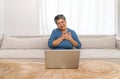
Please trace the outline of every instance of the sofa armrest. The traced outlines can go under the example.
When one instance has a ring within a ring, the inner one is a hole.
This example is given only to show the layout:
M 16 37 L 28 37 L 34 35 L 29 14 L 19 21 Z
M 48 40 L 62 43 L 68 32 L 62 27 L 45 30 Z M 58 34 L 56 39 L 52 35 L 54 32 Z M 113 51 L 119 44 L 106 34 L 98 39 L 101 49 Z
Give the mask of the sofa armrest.
M 120 49 L 120 37 L 118 36 L 116 36 L 116 45 L 117 49 Z
M 120 40 L 116 39 L 116 45 L 117 49 L 120 49 Z

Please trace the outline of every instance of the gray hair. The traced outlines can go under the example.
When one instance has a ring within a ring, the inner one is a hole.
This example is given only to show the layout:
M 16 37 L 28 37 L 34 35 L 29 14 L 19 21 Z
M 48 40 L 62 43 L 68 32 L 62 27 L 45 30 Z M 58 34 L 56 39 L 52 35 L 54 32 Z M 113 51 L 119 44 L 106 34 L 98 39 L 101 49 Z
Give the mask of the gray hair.
M 57 20 L 62 19 L 66 21 L 66 20 L 65 16 L 61 14 L 62 15 L 56 15 L 54 19 L 54 20 L 57 25 Z

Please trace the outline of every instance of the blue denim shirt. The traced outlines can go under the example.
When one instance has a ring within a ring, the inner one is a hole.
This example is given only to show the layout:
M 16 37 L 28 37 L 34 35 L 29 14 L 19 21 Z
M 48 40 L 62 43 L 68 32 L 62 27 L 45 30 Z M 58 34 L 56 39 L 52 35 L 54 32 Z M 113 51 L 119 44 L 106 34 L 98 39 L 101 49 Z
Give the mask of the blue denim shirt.
M 67 40 L 63 40 L 60 44 L 54 47 L 53 45 L 53 41 L 61 37 L 62 33 L 58 28 L 57 28 L 53 30 L 51 35 L 48 41 L 48 44 L 49 48 L 56 49 L 73 49 L 73 46 L 71 42 Z M 67 28 L 67 32 L 71 32 L 71 34 L 72 38 L 79 44 L 74 48 L 80 49 L 81 47 L 81 43 L 79 39 L 78 38 L 77 33 L 76 35 L 75 31 L 71 30 L 72 29 Z

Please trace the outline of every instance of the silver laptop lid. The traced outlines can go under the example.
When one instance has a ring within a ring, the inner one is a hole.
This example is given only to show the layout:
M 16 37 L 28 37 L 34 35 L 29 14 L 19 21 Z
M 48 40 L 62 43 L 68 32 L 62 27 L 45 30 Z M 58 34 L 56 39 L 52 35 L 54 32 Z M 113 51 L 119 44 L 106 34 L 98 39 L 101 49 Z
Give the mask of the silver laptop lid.
M 68 68 L 66 69 L 73 68 L 78 68 L 79 66 L 79 60 L 80 54 L 80 50 L 45 50 L 45 58 L 46 68 Z

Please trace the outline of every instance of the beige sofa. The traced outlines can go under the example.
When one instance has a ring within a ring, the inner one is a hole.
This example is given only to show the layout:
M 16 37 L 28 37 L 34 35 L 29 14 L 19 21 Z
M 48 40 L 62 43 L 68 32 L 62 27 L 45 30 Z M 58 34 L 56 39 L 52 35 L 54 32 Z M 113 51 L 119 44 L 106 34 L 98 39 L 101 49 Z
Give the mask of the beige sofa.
M 31 58 L 36 59 L 41 58 L 45 58 L 44 54 L 44 50 L 45 50 L 49 49 L 47 43 L 49 36 L 45 35 L 46 36 L 3 36 L 3 39 L 2 37 L 1 42 L 0 57 L 1 59 L 10 58 L 27 59 Z M 100 36 L 92 35 L 82 35 L 84 36 L 79 36 L 80 40 L 82 44 L 82 48 L 80 50 L 80 58 L 120 58 L 120 52 L 119 47 L 120 49 L 120 44 L 119 40 L 117 40 L 115 35 L 98 35 Z

